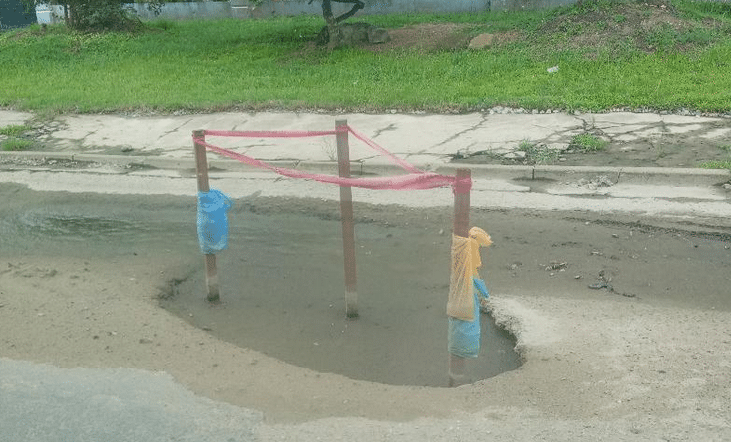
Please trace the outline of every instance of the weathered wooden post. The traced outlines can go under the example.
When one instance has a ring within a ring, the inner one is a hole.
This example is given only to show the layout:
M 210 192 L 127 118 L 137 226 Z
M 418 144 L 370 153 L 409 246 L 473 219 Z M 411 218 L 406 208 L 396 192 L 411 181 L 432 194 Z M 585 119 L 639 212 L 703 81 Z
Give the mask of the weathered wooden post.
M 205 133 L 203 130 L 195 130 L 193 134 L 196 165 L 197 183 L 198 192 L 209 192 L 209 183 L 207 159 L 205 146 L 197 141 L 200 140 L 205 140 Z M 220 302 L 220 297 L 216 261 L 216 254 L 204 254 L 205 260 L 207 295 L 207 301 L 214 303 Z
M 353 208 L 351 187 L 340 185 L 340 202 L 345 274 L 345 296 L 346 318 L 354 318 L 358 316 L 358 304 L 356 271 Z M 347 120 L 336 120 L 336 134 L 339 177 L 350 178 L 350 165 Z
M 455 195 L 453 230 L 454 235 L 467 238 L 469 234 L 470 189 L 462 187 L 460 183 L 471 179 L 471 169 L 458 169 L 456 174 Z M 450 353 L 449 372 L 449 387 L 457 386 L 465 382 L 465 372 L 466 362 L 465 358 L 454 355 Z

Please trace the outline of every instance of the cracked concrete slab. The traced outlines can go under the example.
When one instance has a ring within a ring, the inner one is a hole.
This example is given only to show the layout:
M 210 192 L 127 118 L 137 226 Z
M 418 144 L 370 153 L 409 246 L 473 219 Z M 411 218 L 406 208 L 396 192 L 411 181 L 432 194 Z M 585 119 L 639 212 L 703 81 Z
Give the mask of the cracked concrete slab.
M 726 153 L 719 148 L 731 144 L 731 119 L 723 117 L 703 117 L 621 112 L 604 114 L 586 113 L 574 115 L 562 113 L 535 114 L 525 113 L 474 113 L 462 115 L 391 114 L 378 115 L 358 114 L 339 115 L 319 113 L 273 112 L 248 113 L 226 112 L 211 114 L 148 116 L 104 115 L 66 115 L 39 124 L 36 151 L 65 151 L 89 154 L 138 155 L 189 161 L 193 157 L 191 134 L 196 129 L 285 131 L 334 130 L 336 120 L 345 120 L 357 131 L 402 158 L 409 158 L 417 167 L 451 163 L 456 153 L 466 158 L 482 152 L 481 162 L 496 164 L 529 164 L 530 159 L 518 151 L 520 143 L 526 140 L 556 151 L 561 155 L 560 162 L 574 135 L 588 133 L 602 137 L 610 143 L 604 155 L 582 156 L 564 163 L 573 165 L 578 161 L 604 162 L 608 165 L 691 166 L 698 161 L 723 160 Z M 288 138 L 231 138 L 217 137 L 208 139 L 213 144 L 238 151 L 262 160 L 274 161 L 331 162 L 337 159 L 334 137 Z M 383 166 L 391 162 L 351 135 L 350 144 L 352 161 Z M 0 110 L 0 126 L 26 121 L 34 114 Z
M 35 116 L 31 113 L 8 110 L 4 110 L 0 109 L 0 127 L 4 127 L 12 125 L 20 125 L 24 124 L 33 118 Z
M 731 139 L 731 128 L 717 128 L 715 129 L 710 129 L 703 133 L 699 133 L 698 136 L 702 138 L 709 139 L 715 139 L 722 138 Z

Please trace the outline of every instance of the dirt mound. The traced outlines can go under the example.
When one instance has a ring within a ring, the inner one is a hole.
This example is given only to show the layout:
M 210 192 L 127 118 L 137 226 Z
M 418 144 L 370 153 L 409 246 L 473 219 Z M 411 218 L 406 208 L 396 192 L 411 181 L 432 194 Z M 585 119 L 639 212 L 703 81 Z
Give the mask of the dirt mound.
M 377 45 L 370 46 L 366 49 L 378 52 L 392 50 L 408 48 L 428 52 L 432 51 L 462 49 L 466 48 L 470 40 L 470 32 L 477 26 L 473 24 L 455 23 L 423 23 L 425 24 L 411 25 L 400 28 L 387 30 L 390 36 L 390 41 L 386 43 Z
M 499 32 L 492 30 L 489 23 L 423 23 L 388 30 L 391 40 L 387 43 L 361 46 L 365 50 L 380 52 L 406 49 L 424 52 L 467 49 L 473 37 L 489 35 L 490 48 L 515 41 L 526 41 L 538 45 L 545 45 L 556 48 L 586 49 L 589 57 L 597 56 L 601 50 L 617 51 L 623 48 L 635 48 L 648 53 L 660 50 L 676 50 L 685 51 L 714 42 L 723 35 L 731 32 L 731 26 L 721 21 L 687 17 L 664 0 L 653 0 L 649 2 L 618 2 L 607 5 L 591 3 L 575 8 L 559 10 L 533 31 L 514 30 Z
M 555 42 L 558 38 L 571 49 L 594 48 L 598 50 L 625 47 L 633 47 L 648 53 L 660 50 L 677 50 L 682 51 L 713 42 L 721 34 L 728 31 L 728 25 L 712 20 L 696 20 L 684 17 L 669 2 L 659 0 L 648 2 L 620 2 L 607 6 L 592 5 L 572 10 L 554 17 L 538 28 L 533 34 L 533 40 L 538 41 L 550 39 Z

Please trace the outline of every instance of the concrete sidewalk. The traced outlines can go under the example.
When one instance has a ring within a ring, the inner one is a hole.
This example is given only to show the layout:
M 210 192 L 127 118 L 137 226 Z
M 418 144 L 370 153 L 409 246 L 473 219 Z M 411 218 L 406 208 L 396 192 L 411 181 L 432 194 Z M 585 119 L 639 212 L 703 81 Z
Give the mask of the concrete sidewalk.
M 718 144 L 731 144 L 731 118 L 619 112 L 602 114 L 528 113 L 497 113 L 493 111 L 463 115 L 365 114 L 340 115 L 292 113 L 225 113 L 159 116 L 63 115 L 42 123 L 35 136 L 43 151 L 0 152 L 0 180 L 25 184 L 35 189 L 121 193 L 132 192 L 186 194 L 194 190 L 189 184 L 194 166 L 191 133 L 196 129 L 305 131 L 334 129 L 336 120 L 342 120 L 389 151 L 421 169 L 451 175 L 459 167 L 470 167 L 474 181 L 473 205 L 483 207 L 512 207 L 558 210 L 628 211 L 653 215 L 731 217 L 729 170 L 710 170 L 695 168 L 586 166 L 542 165 L 493 165 L 453 162 L 453 157 L 485 152 L 506 159 L 524 154 L 517 149 L 521 141 L 530 140 L 556 150 L 564 150 L 576 134 L 596 133 L 616 144 L 629 145 L 666 136 Z M 282 167 L 337 174 L 335 137 L 287 138 L 240 138 L 208 137 L 209 142 Z M 301 181 L 297 182 L 214 155 L 209 155 L 209 166 L 216 171 L 210 179 L 235 197 L 256 193 L 265 196 L 308 196 L 337 199 L 337 189 Z M 350 136 L 350 156 L 354 173 L 385 175 L 403 173 L 392 161 Z M 401 197 L 356 193 L 358 200 L 382 204 L 422 205 L 428 202 Z M 0 109 L 0 127 L 32 122 L 34 114 Z M 428 205 L 451 204 L 448 192 L 429 200 Z M 108 175 L 102 184 L 94 177 L 84 180 L 80 172 Z M 54 172 L 53 176 L 31 175 L 29 170 Z M 143 178 L 147 185 L 129 184 L 133 178 Z M 77 168 L 76 162 L 94 166 Z
M 377 115 L 357 114 L 344 115 L 262 112 L 253 114 L 228 112 L 224 113 L 158 116 L 64 115 L 44 124 L 40 139 L 44 151 L 133 156 L 154 156 L 172 159 L 192 159 L 191 132 L 198 129 L 227 130 L 278 130 L 282 131 L 331 130 L 338 119 L 347 120 L 348 124 L 396 155 L 421 168 L 434 167 L 448 163 L 453 156 L 486 151 L 498 156 L 514 153 L 521 141 L 530 140 L 554 149 L 565 149 L 574 135 L 593 131 L 614 142 L 631 143 L 641 139 L 670 135 L 731 142 L 731 118 L 669 115 L 624 112 L 597 114 L 590 113 L 571 115 L 563 113 L 528 114 L 514 113 L 476 113 L 461 115 L 434 115 L 394 114 Z M 214 139 L 215 144 L 225 147 L 236 147 L 238 152 L 263 160 L 310 162 L 333 161 L 336 155 L 334 141 L 317 137 L 293 139 Z M 351 142 L 351 160 L 366 164 L 383 164 L 386 160 L 359 142 Z M 0 110 L 0 127 L 28 122 L 35 117 L 30 113 Z

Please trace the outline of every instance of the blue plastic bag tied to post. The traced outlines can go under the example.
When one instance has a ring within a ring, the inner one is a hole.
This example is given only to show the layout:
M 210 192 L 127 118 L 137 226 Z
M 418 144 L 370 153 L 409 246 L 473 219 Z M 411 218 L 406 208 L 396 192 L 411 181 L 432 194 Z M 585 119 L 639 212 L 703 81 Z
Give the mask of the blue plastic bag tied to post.
M 486 286 L 486 284 L 484 280 L 476 277 L 473 277 L 473 283 L 474 287 L 477 292 L 482 298 L 487 299 L 489 298 L 489 292 Z
M 473 278 L 473 282 L 475 289 L 473 296 L 474 320 L 467 321 L 449 317 L 448 344 L 448 350 L 450 354 L 465 358 L 474 358 L 478 357 L 480 349 L 481 326 L 480 323 L 480 305 L 479 298 L 482 296 L 489 297 L 489 293 L 483 280 L 478 278 Z
M 222 192 L 216 189 L 211 189 L 207 192 L 199 192 L 197 200 L 197 230 L 200 248 L 203 254 L 213 254 L 216 252 L 224 250 L 228 247 L 228 219 L 227 212 L 232 208 L 232 200 Z

